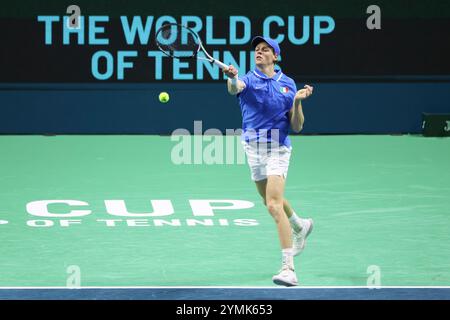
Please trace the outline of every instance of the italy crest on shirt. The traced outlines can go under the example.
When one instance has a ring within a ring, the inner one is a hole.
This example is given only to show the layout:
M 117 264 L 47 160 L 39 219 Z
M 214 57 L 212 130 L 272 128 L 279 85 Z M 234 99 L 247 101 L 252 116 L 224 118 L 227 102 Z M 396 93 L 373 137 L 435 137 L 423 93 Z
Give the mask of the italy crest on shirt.
M 280 90 L 281 93 L 285 94 L 289 91 L 288 87 L 281 87 Z

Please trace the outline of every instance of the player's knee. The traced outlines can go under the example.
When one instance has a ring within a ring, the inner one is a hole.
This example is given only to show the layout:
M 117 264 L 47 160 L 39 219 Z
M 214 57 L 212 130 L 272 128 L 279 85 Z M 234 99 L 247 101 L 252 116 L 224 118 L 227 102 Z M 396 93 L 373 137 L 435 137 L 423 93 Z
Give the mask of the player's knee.
M 281 215 L 283 212 L 283 207 L 282 202 L 277 200 L 276 200 L 271 199 L 267 200 L 267 206 L 268 210 L 274 219 L 277 221 L 279 220 Z

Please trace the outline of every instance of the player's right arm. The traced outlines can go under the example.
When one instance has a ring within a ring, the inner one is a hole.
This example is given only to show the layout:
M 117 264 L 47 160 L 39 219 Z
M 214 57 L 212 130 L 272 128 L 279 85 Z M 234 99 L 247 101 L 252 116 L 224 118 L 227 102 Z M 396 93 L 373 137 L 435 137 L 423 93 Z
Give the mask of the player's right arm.
M 228 76 L 227 85 L 228 90 L 229 94 L 234 95 L 238 94 L 244 90 L 246 86 L 244 82 L 238 79 L 238 72 L 236 68 L 233 68 L 235 67 L 231 65 L 227 68 L 222 71 Z

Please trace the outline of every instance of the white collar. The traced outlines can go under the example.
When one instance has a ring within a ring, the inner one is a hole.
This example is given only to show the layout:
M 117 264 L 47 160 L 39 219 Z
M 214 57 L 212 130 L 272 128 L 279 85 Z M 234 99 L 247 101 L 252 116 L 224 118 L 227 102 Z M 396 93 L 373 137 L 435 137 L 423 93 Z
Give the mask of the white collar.
M 254 71 L 253 69 L 253 73 L 258 77 L 264 79 L 273 79 L 266 76 L 266 75 L 259 71 L 260 70 L 255 69 Z M 278 79 L 277 77 L 276 81 L 279 81 L 283 75 L 284 74 L 280 71 L 282 70 L 278 70 L 279 74 Z

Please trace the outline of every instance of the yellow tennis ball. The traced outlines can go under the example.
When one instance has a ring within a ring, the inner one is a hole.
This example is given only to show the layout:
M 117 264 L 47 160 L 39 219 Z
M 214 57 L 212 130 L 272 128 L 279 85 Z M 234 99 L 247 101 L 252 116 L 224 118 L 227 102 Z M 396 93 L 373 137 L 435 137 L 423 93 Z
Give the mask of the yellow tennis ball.
M 159 95 L 159 101 L 162 103 L 166 103 L 169 101 L 169 97 L 170 98 L 168 93 L 166 92 L 161 92 Z

